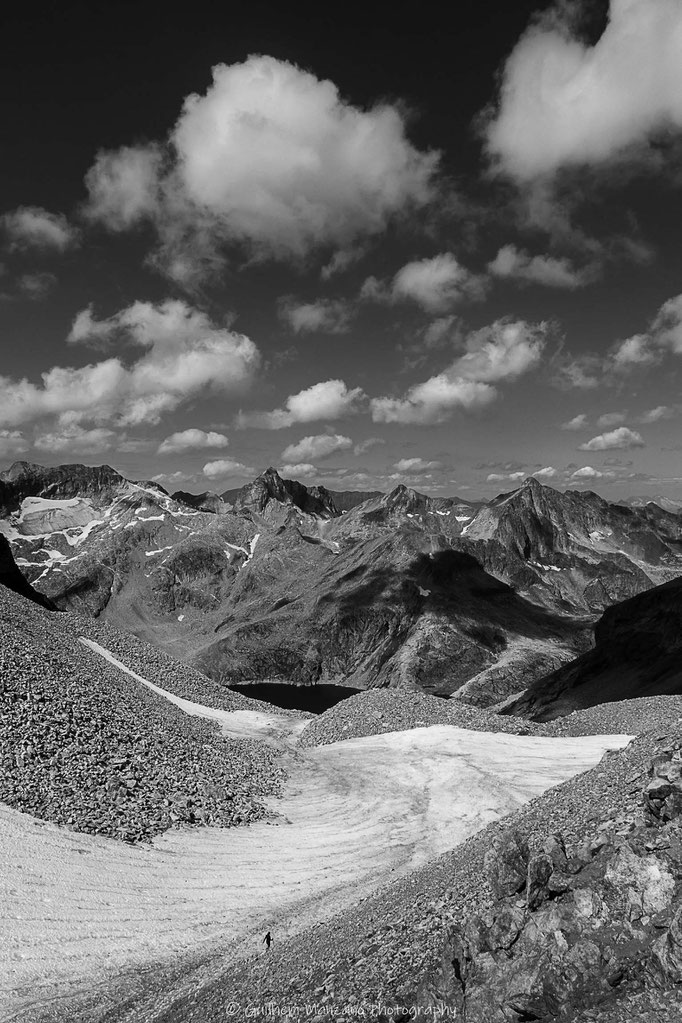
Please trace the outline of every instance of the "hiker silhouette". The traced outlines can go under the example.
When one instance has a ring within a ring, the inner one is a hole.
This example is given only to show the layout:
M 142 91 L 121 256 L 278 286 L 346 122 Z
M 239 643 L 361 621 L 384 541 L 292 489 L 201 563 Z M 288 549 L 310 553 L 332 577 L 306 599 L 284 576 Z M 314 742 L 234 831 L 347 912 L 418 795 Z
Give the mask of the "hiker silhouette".
M 272 941 L 273 940 L 270 932 L 268 931 L 265 935 L 265 936 L 262 942 L 266 944 L 267 949 L 269 949 Z

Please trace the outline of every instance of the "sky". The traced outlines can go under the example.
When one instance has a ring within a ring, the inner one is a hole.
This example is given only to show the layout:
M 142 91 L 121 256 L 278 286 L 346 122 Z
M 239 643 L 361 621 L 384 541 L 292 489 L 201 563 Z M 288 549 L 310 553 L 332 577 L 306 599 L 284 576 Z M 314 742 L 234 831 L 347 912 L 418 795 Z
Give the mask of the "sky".
M 615 501 L 635 496 L 682 498 L 682 281 L 679 236 L 682 181 L 682 0 L 594 0 L 504 4 L 489 0 L 386 12 L 368 5 L 251 4 L 245 9 L 199 0 L 182 13 L 142 0 L 105 9 L 85 3 L 20 5 L 10 14 L 0 93 L 4 142 L 0 228 L 0 468 L 14 462 L 110 464 L 132 479 L 154 479 L 170 490 L 220 491 L 243 484 L 271 464 L 290 477 L 336 489 L 388 490 L 400 483 L 434 495 L 489 498 L 531 475 L 561 489 L 592 489 Z

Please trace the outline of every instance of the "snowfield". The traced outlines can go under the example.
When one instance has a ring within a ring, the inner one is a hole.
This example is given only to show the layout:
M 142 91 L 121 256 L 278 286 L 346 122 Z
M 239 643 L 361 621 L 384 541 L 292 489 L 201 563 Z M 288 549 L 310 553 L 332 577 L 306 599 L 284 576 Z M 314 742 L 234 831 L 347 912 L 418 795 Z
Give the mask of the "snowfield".
M 6 1017 L 112 980 L 124 970 L 140 970 L 173 957 L 230 947 L 233 953 L 255 951 L 268 928 L 281 938 L 327 918 L 385 883 L 455 846 L 489 822 L 508 813 L 557 784 L 595 765 L 606 750 L 626 746 L 629 736 L 546 738 L 474 732 L 450 726 L 436 726 L 349 740 L 296 753 L 284 797 L 268 803 L 277 818 L 242 828 L 171 831 L 147 845 L 131 846 L 97 836 L 73 833 L 0 805 L 0 904 L 0 1004 Z M 265 739 L 286 751 L 307 721 L 270 713 L 220 711 L 173 696 L 121 665 L 110 653 L 91 641 L 81 641 L 127 673 L 132 685 L 145 684 L 189 713 L 216 720 L 227 734 Z

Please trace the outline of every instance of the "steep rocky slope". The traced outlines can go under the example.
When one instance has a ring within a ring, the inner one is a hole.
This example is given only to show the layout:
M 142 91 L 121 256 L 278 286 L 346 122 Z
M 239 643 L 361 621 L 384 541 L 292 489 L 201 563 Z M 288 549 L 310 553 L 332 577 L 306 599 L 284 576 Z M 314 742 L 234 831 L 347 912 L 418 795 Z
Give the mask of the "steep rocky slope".
M 462 542 L 489 572 L 508 582 L 530 599 L 546 605 L 568 610 L 597 611 L 677 576 L 682 572 L 682 518 L 651 503 L 639 509 L 610 503 L 593 493 L 569 491 L 562 494 L 530 477 L 518 490 L 500 496 L 484 507 L 462 531 Z
M 231 826 L 263 817 L 262 798 L 279 790 L 283 772 L 270 748 L 256 741 L 222 737 L 215 725 L 187 715 L 112 666 L 79 642 L 80 624 L 76 617 L 48 611 L 0 584 L 0 802 L 45 820 L 69 826 L 72 830 L 97 833 L 133 841 L 147 839 L 175 825 L 208 824 Z M 254 703 L 232 694 L 233 709 L 250 709 Z
M 506 708 L 506 712 L 529 717 L 535 720 L 549 720 L 598 703 L 661 694 L 682 694 L 682 579 L 676 579 L 607 609 L 595 627 L 595 647 L 574 661 L 532 684 L 525 694 Z

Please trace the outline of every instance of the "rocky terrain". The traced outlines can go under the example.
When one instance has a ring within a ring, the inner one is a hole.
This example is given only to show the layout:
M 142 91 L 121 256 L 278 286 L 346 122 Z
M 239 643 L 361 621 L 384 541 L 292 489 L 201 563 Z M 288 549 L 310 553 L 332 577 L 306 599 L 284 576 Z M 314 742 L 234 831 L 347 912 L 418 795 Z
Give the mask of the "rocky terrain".
M 676 579 L 607 609 L 595 627 L 595 647 L 564 667 L 532 684 L 522 696 L 505 706 L 505 711 L 538 720 L 549 720 L 569 714 L 574 710 L 611 700 L 618 701 L 629 698 L 682 693 L 682 667 L 679 660 L 682 647 L 682 580 Z
M 263 797 L 278 791 L 285 773 L 272 750 L 258 741 L 222 737 L 216 726 L 190 716 L 132 681 L 77 641 L 81 631 L 71 616 L 50 612 L 0 586 L 0 802 L 42 819 L 62 824 L 76 831 L 102 834 L 131 841 L 146 840 L 174 826 L 244 824 L 264 816 Z M 254 703 L 232 694 L 232 708 L 251 708 Z M 197 687 L 184 683 L 176 687 L 197 696 Z M 129 646 L 124 637 L 119 646 Z
M 475 731 L 556 737 L 613 734 L 636 735 L 644 728 L 664 730 L 673 721 L 682 720 L 682 696 L 640 698 L 593 706 L 541 724 L 515 715 L 507 717 L 488 710 L 471 706 L 457 699 L 445 700 L 421 694 L 396 690 L 374 690 L 353 697 L 312 718 L 300 735 L 298 745 L 306 748 L 356 737 L 382 734 L 386 732 L 439 725 L 452 725 Z
M 682 834 L 680 817 L 680 752 L 682 728 L 678 720 L 664 732 L 644 734 L 622 751 L 608 755 L 597 768 L 551 791 L 500 823 L 492 825 L 459 847 L 323 926 L 274 947 L 267 959 L 262 955 L 226 968 L 192 1000 L 184 999 L 165 1012 L 164 1021 L 218 1021 L 228 1004 L 235 1006 L 234 1019 L 248 1019 L 256 1006 L 317 1005 L 317 1012 L 350 1021 L 362 1013 L 383 1021 L 416 1018 L 416 1014 L 466 1020 L 470 1023 L 540 1020 L 621 1023 L 634 1018 L 653 1023 L 672 1023 L 681 1017 L 680 920 L 682 913 Z
M 228 684 L 267 680 L 298 684 L 335 683 L 357 688 L 396 687 L 459 697 L 477 706 L 494 707 L 588 650 L 595 613 L 680 572 L 680 517 L 651 504 L 636 508 L 613 505 L 590 493 L 559 493 L 529 478 L 522 487 L 483 506 L 453 498 L 430 498 L 402 486 L 385 495 L 338 493 L 283 479 L 271 468 L 245 487 L 221 495 L 168 494 L 157 485 L 127 481 L 109 467 L 62 466 L 50 469 L 19 462 L 0 476 L 0 530 L 10 543 L 18 565 L 37 591 L 58 606 L 103 619 Z
M 544 724 L 497 714 L 460 698 L 442 699 L 400 687 L 359 693 L 311 721 L 300 733 L 299 748 L 305 757 L 375 736 L 415 734 L 416 745 L 404 742 L 406 767 L 422 737 L 454 725 L 489 739 L 492 731 L 560 742 L 564 736 L 642 732 L 626 749 L 609 753 L 596 768 L 548 792 L 444 854 L 299 936 L 277 941 L 267 955 L 169 960 L 126 980 L 128 996 L 98 991 L 96 1005 L 84 991 L 75 1002 L 19 1016 L 27 1022 L 65 1019 L 131 1022 L 251 1019 L 255 1009 L 316 1005 L 315 1013 L 348 1021 L 364 1014 L 383 1021 L 429 1013 L 476 1023 L 533 1020 L 618 1022 L 633 1017 L 673 1023 L 682 1010 L 682 782 L 682 695 L 657 696 L 599 704 Z M 206 720 L 189 717 L 82 644 L 83 635 L 111 651 L 125 666 L 177 696 L 232 712 L 260 713 L 264 706 L 248 701 L 136 636 L 118 632 L 108 620 L 52 611 L 1 585 L 0 803 L 70 830 L 138 843 L 173 829 L 250 824 L 268 816 L 268 799 L 283 790 L 284 763 L 271 744 L 224 734 Z M 509 586 L 487 575 L 469 553 L 446 548 L 443 567 L 431 551 L 414 574 L 415 582 L 467 607 L 472 620 L 549 622 L 553 613 L 520 598 Z M 650 645 L 652 672 L 678 634 L 674 610 L 677 581 L 651 590 L 605 613 L 597 629 L 596 648 L 578 660 L 596 659 L 603 643 L 621 636 L 625 660 Z M 645 689 L 646 667 L 642 657 L 636 692 Z M 346 838 L 363 841 L 360 821 Z M 17 580 L 7 552 L 5 578 Z

